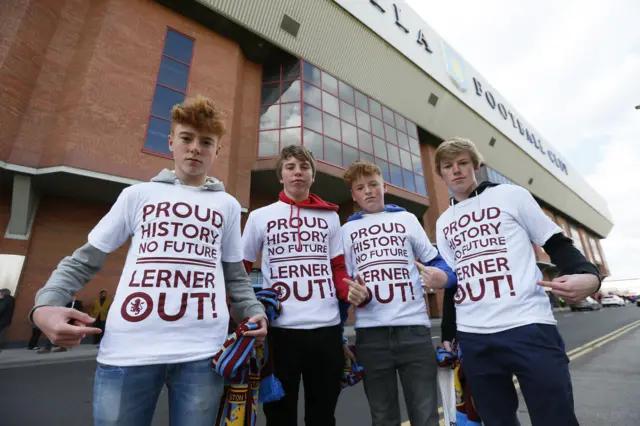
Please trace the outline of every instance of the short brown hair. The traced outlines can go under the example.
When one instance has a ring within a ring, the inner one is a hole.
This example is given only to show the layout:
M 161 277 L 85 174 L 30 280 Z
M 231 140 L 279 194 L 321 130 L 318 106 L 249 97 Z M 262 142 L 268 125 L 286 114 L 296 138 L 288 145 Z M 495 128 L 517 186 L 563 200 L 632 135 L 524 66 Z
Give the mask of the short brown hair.
M 172 134 L 177 124 L 192 126 L 198 131 L 203 131 L 212 133 L 221 139 L 227 131 L 225 121 L 226 115 L 215 103 L 212 99 L 201 95 L 196 95 L 186 99 L 182 104 L 178 104 L 173 107 L 171 113 L 171 132 Z
M 438 147 L 435 154 L 435 159 L 436 171 L 439 176 L 442 176 L 441 171 L 441 163 L 457 156 L 462 153 L 469 153 L 475 169 L 481 166 L 484 160 L 481 154 L 475 145 L 471 140 L 459 137 L 453 137 L 441 143 Z
M 283 163 L 291 157 L 295 157 L 298 161 L 305 161 L 309 163 L 311 167 L 313 176 L 315 179 L 316 171 L 316 161 L 311 151 L 305 147 L 298 145 L 290 145 L 283 148 L 278 158 L 277 157 L 276 170 L 277 178 L 282 180 L 282 171 Z
M 363 176 L 368 176 L 377 175 L 382 177 L 382 173 L 379 167 L 372 163 L 365 161 L 357 161 L 350 164 L 349 167 L 345 173 L 343 178 L 346 184 L 350 185 L 359 178 Z

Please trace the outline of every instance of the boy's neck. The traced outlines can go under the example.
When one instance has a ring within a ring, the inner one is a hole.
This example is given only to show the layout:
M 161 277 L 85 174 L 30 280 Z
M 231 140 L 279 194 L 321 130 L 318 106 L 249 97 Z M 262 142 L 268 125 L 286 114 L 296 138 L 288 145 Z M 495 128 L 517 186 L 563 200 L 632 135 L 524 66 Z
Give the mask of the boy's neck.
M 175 171 L 176 176 L 180 181 L 183 185 L 188 186 L 198 187 L 202 185 L 206 182 L 206 178 L 207 178 L 206 174 L 195 176 L 190 176 L 182 173 L 177 167 Z
M 453 195 L 453 198 L 458 202 L 464 201 L 464 200 L 468 199 L 471 194 L 472 193 L 477 189 L 479 185 L 476 183 L 470 187 L 466 191 L 458 193 L 452 191 Z
M 363 214 L 375 214 L 383 212 L 385 209 L 384 205 L 382 208 L 373 210 L 367 210 L 363 209 L 361 210 L 365 213 Z
M 287 197 L 288 198 L 292 201 L 296 203 L 299 203 L 304 201 L 308 199 L 310 191 L 307 191 L 307 192 L 297 196 L 295 196 L 288 192 L 286 188 L 284 188 L 284 192 Z

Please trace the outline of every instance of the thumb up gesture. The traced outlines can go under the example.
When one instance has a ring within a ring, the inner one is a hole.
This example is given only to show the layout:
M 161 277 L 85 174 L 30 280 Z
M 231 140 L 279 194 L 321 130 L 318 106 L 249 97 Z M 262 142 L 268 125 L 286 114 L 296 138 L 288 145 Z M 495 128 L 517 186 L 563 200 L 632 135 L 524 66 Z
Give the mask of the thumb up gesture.
M 367 301 L 369 294 L 366 285 L 363 280 L 358 273 L 356 276 L 356 282 L 345 278 L 344 280 L 349 286 L 348 301 L 353 305 L 357 307 L 361 305 Z

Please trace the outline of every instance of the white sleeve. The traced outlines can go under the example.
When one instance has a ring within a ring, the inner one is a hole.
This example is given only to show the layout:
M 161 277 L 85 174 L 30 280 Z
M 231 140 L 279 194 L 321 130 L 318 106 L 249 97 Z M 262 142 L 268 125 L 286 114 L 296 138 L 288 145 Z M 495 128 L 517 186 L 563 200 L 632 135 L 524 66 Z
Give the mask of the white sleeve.
M 438 253 L 429 240 L 424 229 L 423 229 L 415 215 L 408 213 L 409 221 L 409 227 L 408 225 L 409 236 L 414 254 L 415 259 L 424 263 L 429 261 L 436 257 Z
M 250 213 L 247 220 L 242 237 L 243 259 L 251 262 L 255 262 L 262 251 L 262 247 L 263 243 L 261 233 L 255 229 L 255 214 Z
M 341 228 L 341 234 L 344 256 L 347 273 L 350 277 L 354 277 L 356 269 L 355 260 L 355 256 L 352 250 L 353 245 L 350 239 L 346 230 L 346 225 Z
M 135 190 L 131 186 L 123 190 L 110 210 L 91 231 L 88 236 L 88 241 L 91 245 L 104 253 L 111 253 L 119 248 L 133 235 L 135 227 L 134 223 L 135 221 L 137 205 L 137 198 Z
M 542 210 L 529 191 L 520 187 L 516 187 L 518 196 L 516 198 L 518 205 L 518 213 L 516 219 L 520 225 L 524 228 L 532 242 L 539 246 L 543 246 L 550 237 L 557 233 L 562 233 L 561 228 L 552 221 Z
M 340 224 L 338 215 L 334 212 L 329 229 L 329 256 L 330 260 L 334 258 L 343 254 L 342 236 Z
M 454 254 L 451 250 L 447 241 L 444 235 L 444 230 L 440 224 L 442 221 L 438 221 L 436 225 L 436 239 L 437 249 L 440 254 L 445 261 L 454 272 L 456 272 L 456 264 Z
M 240 215 L 241 217 L 240 205 L 237 200 L 233 199 L 229 204 L 229 214 L 225 219 L 227 223 L 224 228 L 221 244 L 221 251 L 222 253 L 221 260 L 228 263 L 241 262 L 243 259 L 242 245 L 240 225 Z

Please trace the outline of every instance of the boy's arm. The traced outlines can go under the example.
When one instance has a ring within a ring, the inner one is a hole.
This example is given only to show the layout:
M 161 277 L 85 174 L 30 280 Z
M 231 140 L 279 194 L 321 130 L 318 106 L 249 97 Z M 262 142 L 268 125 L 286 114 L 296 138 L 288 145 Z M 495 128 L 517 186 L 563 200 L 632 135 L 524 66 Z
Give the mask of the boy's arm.
M 236 200 L 231 209 L 231 213 L 228 218 L 229 223 L 225 227 L 224 233 L 221 244 L 222 256 L 222 264 L 228 300 L 232 310 L 240 319 L 250 318 L 258 316 L 266 318 L 266 313 L 262 303 L 258 301 L 251 284 L 251 281 L 243 263 L 243 245 L 244 241 L 241 235 L 240 228 L 240 207 Z M 245 230 L 251 226 L 250 220 L 250 216 L 246 225 Z
M 426 266 L 439 269 L 446 275 L 446 281 L 441 288 L 455 287 L 457 283 L 457 280 L 455 275 L 447 263 L 438 252 L 436 248 L 430 242 L 426 233 L 414 215 L 411 215 L 413 219 L 411 219 L 413 231 L 409 237 L 412 242 L 412 246 L 414 253 L 414 257 Z
M 253 264 L 257 259 L 258 254 L 262 251 L 262 240 L 261 233 L 257 232 L 254 225 L 255 221 L 254 215 L 250 213 L 245 224 L 244 231 L 241 238 L 243 257 L 243 263 L 247 274 L 250 274 L 253 267 Z
M 37 292 L 34 307 L 29 314 L 29 319 L 33 321 L 33 312 L 41 306 L 56 306 L 63 307 L 71 301 L 72 295 L 83 288 L 103 267 L 107 254 L 121 247 L 133 233 L 133 219 L 135 215 L 136 199 L 135 193 L 128 187 L 122 192 L 110 210 L 91 231 L 88 237 L 88 243 L 78 249 L 70 256 L 65 257 L 54 271 L 45 285 Z
M 457 331 L 457 319 L 455 303 L 455 295 L 457 291 L 457 278 L 456 285 L 445 289 L 443 301 L 443 315 L 441 325 L 441 338 L 446 350 L 451 351 L 450 343 L 455 339 Z M 453 266 L 452 271 L 456 269 L 454 259 L 443 233 L 438 222 L 436 225 L 436 237 L 438 249 L 446 263 Z
M 341 228 L 339 224 L 339 219 L 336 212 L 334 221 L 332 221 L 334 225 L 329 228 L 329 253 L 333 280 L 338 298 L 344 302 L 351 303 L 349 299 L 350 286 L 345 280 L 351 281 L 351 278 L 347 272 L 343 248 Z M 362 294 L 363 301 L 357 307 L 363 307 L 371 300 L 364 294 L 366 290 L 362 292 L 359 290 L 353 290 Z M 353 285 L 355 286 L 362 285 L 357 280 Z

